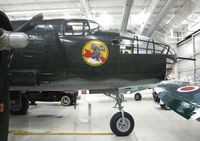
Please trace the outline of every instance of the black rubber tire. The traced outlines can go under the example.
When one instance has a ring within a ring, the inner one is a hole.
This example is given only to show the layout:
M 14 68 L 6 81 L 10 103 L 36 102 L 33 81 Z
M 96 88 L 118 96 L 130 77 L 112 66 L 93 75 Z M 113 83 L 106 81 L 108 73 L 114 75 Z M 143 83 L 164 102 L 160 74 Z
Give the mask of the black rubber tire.
M 21 101 L 20 105 L 21 105 L 19 109 L 18 110 L 14 110 L 13 111 L 12 106 L 10 102 L 10 113 L 16 115 L 23 115 L 27 114 L 27 113 L 29 106 L 29 101 L 26 95 L 25 94 L 21 94 L 21 99 L 20 103 Z
M 72 104 L 73 103 L 71 97 L 67 95 L 63 95 L 61 98 L 61 105 L 64 106 L 68 106 Z
M 36 102 L 37 101 L 31 100 L 30 99 L 30 104 L 28 105 L 37 105 Z
M 129 124 L 130 122 L 129 128 L 125 131 L 120 131 L 120 129 L 118 129 L 117 124 L 117 123 L 121 121 L 118 120 L 122 120 L 122 116 L 121 112 L 117 112 L 119 113 L 114 114 L 111 119 L 110 122 L 110 127 L 113 133 L 117 136 L 127 136 L 133 131 L 135 123 L 134 124 L 134 120 L 133 118 L 129 113 L 125 112 L 124 113 L 125 120 L 128 120 Z
M 160 98 L 158 96 L 156 92 L 154 92 L 152 93 L 154 101 L 156 102 L 160 102 Z
M 165 110 L 170 110 L 170 108 L 165 104 L 160 104 L 160 107 Z
M 134 98 L 136 101 L 140 101 L 142 99 L 142 95 L 140 93 L 136 93 L 134 96 Z

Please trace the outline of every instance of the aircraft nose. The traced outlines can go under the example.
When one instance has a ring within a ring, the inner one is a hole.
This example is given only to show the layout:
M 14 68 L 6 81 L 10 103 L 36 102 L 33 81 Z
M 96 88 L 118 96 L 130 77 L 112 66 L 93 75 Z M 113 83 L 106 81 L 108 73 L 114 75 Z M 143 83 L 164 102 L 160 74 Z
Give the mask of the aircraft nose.
M 168 45 L 167 44 L 155 41 L 152 39 L 148 37 L 134 34 L 130 34 L 126 33 L 127 34 L 121 34 L 120 32 L 120 53 L 125 54 L 134 54 L 132 55 L 139 54 L 143 54 L 155 56 L 160 55 L 166 58 L 166 75 L 167 75 L 172 71 L 173 67 L 177 61 L 177 57 L 176 53 L 173 48 Z

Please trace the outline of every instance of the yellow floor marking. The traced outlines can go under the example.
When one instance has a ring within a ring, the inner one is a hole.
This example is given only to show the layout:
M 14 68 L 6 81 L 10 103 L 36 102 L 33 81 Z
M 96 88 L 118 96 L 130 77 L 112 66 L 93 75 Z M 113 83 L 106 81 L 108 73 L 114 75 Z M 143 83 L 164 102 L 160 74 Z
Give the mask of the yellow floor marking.
M 109 132 L 48 132 L 50 131 L 46 132 L 38 132 L 26 131 L 22 130 L 10 129 L 9 132 L 14 134 L 15 135 L 113 135 L 113 133 Z

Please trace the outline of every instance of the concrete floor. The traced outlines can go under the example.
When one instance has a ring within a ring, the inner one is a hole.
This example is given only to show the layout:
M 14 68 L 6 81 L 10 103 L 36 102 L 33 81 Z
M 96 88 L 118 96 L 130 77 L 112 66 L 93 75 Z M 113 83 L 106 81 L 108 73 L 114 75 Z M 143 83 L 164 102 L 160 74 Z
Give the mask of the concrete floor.
M 27 140 L 32 141 L 62 141 L 66 140 L 73 141 L 103 141 L 101 140 L 110 141 L 155 141 L 199 141 L 200 137 L 200 124 L 196 121 L 189 121 L 184 119 L 175 113 L 171 111 L 167 111 L 160 109 L 159 105 L 153 102 L 152 98 L 150 94 L 145 94 L 147 95 L 143 95 L 143 100 L 138 102 L 134 101 L 133 95 L 126 96 L 127 102 L 123 104 L 125 106 L 124 110 L 130 113 L 134 117 L 135 121 L 135 128 L 131 135 L 124 137 L 117 137 L 114 135 L 58 135 L 15 135 L 11 131 L 8 141 L 23 141 Z M 10 116 L 10 130 L 16 129 L 19 130 L 24 130 L 34 132 L 79 132 L 104 132 L 108 133 L 111 132 L 109 125 L 110 119 L 117 110 L 112 108 L 115 104 L 114 100 L 111 99 L 103 95 L 82 95 L 76 110 L 75 111 L 73 106 L 65 107 L 61 106 L 60 103 L 56 102 L 52 103 L 38 102 L 37 106 L 31 106 L 29 110 L 29 114 L 25 116 Z M 91 105 L 91 117 L 88 108 L 88 103 L 92 104 Z

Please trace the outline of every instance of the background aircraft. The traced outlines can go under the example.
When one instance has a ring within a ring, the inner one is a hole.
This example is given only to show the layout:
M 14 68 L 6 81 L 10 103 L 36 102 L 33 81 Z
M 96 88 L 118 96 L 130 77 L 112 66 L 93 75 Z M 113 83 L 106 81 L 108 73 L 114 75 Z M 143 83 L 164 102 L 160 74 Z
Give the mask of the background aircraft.
M 199 111 L 200 105 L 200 90 L 199 86 L 193 86 L 189 85 L 183 86 L 179 84 L 171 83 L 167 83 L 169 84 L 162 84 L 158 85 L 155 89 L 155 91 L 162 102 L 166 105 L 171 109 L 180 115 L 187 119 L 191 119 L 195 120 L 200 121 L 200 109 Z
M 141 100 L 142 99 L 142 95 L 141 92 L 145 92 L 146 93 L 149 88 L 152 92 L 152 90 L 155 86 L 155 84 L 149 84 L 147 85 L 142 85 L 136 86 L 122 87 L 119 89 L 120 92 L 124 94 L 133 94 L 134 95 L 134 99 L 137 101 Z

